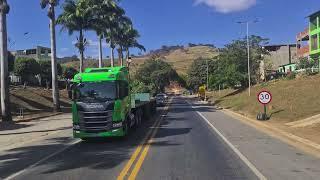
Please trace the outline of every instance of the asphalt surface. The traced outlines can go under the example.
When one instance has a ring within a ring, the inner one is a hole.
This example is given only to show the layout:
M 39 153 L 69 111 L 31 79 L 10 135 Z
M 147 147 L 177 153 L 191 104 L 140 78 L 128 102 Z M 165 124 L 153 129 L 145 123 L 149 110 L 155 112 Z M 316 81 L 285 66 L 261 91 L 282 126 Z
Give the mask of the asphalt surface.
M 18 172 L 22 172 L 12 179 L 30 180 L 73 179 L 79 180 L 86 179 L 116 179 L 130 161 L 134 153 L 149 131 L 156 132 L 152 140 L 143 146 L 143 150 L 134 162 L 125 179 L 130 176 L 140 160 L 142 165 L 138 168 L 136 179 L 150 180 L 171 179 L 177 180 L 192 179 L 258 179 L 257 175 L 239 155 L 208 125 L 204 118 L 208 119 L 252 164 L 255 168 L 269 179 L 317 179 L 320 175 L 320 160 L 305 154 L 292 147 L 235 120 L 212 108 L 197 104 L 189 105 L 186 101 L 193 101 L 180 97 L 174 97 L 167 113 L 160 107 L 154 118 L 146 122 L 139 128 L 132 131 L 127 139 L 113 139 L 91 142 L 75 142 L 71 137 L 71 130 L 65 130 L 58 134 L 48 137 L 40 142 L 34 142 L 22 148 L 14 149 L 0 153 L 0 179 Z M 51 157 L 45 158 L 65 148 L 68 148 Z M 27 167 L 38 162 L 39 160 L 43 161 L 31 167 Z M 159 122 L 159 126 L 153 126 L 155 122 Z M 141 159 L 144 150 L 146 155 Z M 147 150 L 146 146 L 151 146 Z M 199 113 L 203 114 L 202 118 Z

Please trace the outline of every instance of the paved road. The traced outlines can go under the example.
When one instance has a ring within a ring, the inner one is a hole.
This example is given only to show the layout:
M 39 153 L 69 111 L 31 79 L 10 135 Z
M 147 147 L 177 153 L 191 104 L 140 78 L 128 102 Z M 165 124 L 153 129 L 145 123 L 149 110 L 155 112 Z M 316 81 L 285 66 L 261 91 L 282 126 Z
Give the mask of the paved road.
M 258 179 L 257 175 L 263 175 L 270 179 L 318 179 L 320 170 L 320 163 L 318 159 L 304 154 L 296 149 L 251 128 L 209 107 L 194 104 L 192 108 L 183 97 L 175 97 L 172 102 L 168 111 L 161 109 L 157 117 L 152 120 L 145 122 L 141 128 L 134 130 L 126 140 L 117 139 L 93 142 L 75 142 L 71 137 L 71 130 L 65 130 L 57 135 L 50 137 L 43 141 L 32 143 L 29 147 L 11 150 L 6 153 L 0 153 L 0 179 L 13 174 L 42 159 L 43 161 L 32 167 L 28 168 L 12 179 L 28 180 L 73 179 L 79 180 L 84 179 L 116 179 L 120 177 L 127 179 L 172 179 L 176 180 L 187 179 Z M 49 158 L 45 157 L 69 146 L 69 148 Z M 216 129 L 216 131 L 207 123 L 212 123 Z M 144 141 L 145 136 L 153 137 Z

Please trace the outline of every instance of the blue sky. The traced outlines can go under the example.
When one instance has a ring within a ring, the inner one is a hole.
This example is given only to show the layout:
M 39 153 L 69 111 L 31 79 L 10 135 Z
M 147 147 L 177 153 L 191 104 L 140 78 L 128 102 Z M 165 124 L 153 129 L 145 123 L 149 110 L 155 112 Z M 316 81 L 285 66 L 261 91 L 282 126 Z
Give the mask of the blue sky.
M 259 23 L 250 25 L 250 33 L 269 38 L 271 44 L 284 43 L 294 43 L 297 32 L 302 31 L 307 25 L 307 21 L 306 16 L 320 9 L 319 0 L 308 0 L 302 3 L 301 0 L 122 0 L 121 5 L 127 11 L 127 15 L 132 18 L 135 26 L 139 31 L 141 35 L 140 42 L 149 50 L 155 49 L 165 45 L 183 45 L 189 43 L 210 43 L 220 47 L 235 39 L 245 36 L 246 30 L 245 26 L 237 24 L 236 21 L 260 19 Z M 8 16 L 8 35 L 10 39 L 9 50 L 30 48 L 37 45 L 50 46 L 49 29 L 49 20 L 46 15 L 46 11 L 41 9 L 39 5 L 39 0 L 8 0 L 12 10 Z M 58 56 L 70 56 L 78 53 L 73 44 L 76 38 L 77 33 L 70 37 L 66 32 L 60 32 L 60 28 L 58 25 L 57 30 L 57 46 Z M 86 37 L 90 40 L 91 44 L 86 51 L 86 56 L 97 57 L 98 51 L 97 38 L 93 32 L 86 32 Z M 109 51 L 105 44 L 104 56 L 109 55 Z M 59 6 L 57 14 L 62 13 Z M 28 35 L 24 35 L 27 31 Z

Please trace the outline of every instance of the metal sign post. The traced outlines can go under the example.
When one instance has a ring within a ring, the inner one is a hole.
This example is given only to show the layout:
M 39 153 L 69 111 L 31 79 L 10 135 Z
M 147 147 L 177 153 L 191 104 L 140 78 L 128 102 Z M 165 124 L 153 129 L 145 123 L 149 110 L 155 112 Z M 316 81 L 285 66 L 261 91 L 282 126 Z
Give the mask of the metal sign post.
M 257 97 L 259 102 L 264 106 L 264 113 L 262 116 L 260 112 L 260 114 L 258 114 L 257 119 L 260 120 L 266 120 L 268 119 L 267 112 L 267 104 L 269 104 L 272 100 L 272 94 L 268 91 L 261 91 L 258 95 Z

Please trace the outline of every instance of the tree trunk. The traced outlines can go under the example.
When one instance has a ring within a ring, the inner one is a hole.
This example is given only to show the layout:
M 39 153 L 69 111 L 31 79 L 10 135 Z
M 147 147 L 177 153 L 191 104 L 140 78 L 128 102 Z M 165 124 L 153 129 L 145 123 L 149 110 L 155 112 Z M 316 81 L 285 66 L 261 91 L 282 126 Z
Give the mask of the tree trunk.
M 102 61 L 103 57 L 101 56 L 103 56 L 102 51 L 102 36 L 99 36 L 99 68 L 102 68 Z
M 60 107 L 59 96 L 59 92 L 57 76 L 57 70 L 56 51 L 56 43 L 55 24 L 55 11 L 54 6 L 50 5 L 50 7 L 52 11 L 52 18 L 50 18 L 50 25 L 51 43 L 51 56 L 52 74 L 52 89 L 53 107 L 53 111 L 55 112 L 59 112 L 61 111 Z
M 10 100 L 8 76 L 8 61 L 7 40 L 7 31 L 6 12 L 3 12 L 3 9 L 0 13 L 0 51 L 1 71 L 1 109 L 2 117 L 3 121 L 12 121 L 12 117 L 10 107 Z M 4 4 L 0 5 L 0 6 L 4 6 L 2 5 Z
M 111 67 L 114 67 L 114 47 L 111 47 Z
M 50 84 L 48 80 L 46 80 L 46 89 L 49 90 L 50 88 Z
M 79 70 L 81 74 L 83 72 L 83 68 L 84 54 L 84 41 L 83 43 L 84 39 L 83 34 L 83 30 L 80 30 L 79 40 L 79 44 L 80 60 L 80 66 Z
M 122 46 L 120 46 L 118 52 L 119 56 L 120 66 L 123 66 L 123 50 Z
M 129 48 L 126 48 L 126 60 L 128 61 L 130 57 L 130 53 Z

